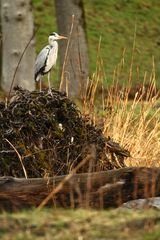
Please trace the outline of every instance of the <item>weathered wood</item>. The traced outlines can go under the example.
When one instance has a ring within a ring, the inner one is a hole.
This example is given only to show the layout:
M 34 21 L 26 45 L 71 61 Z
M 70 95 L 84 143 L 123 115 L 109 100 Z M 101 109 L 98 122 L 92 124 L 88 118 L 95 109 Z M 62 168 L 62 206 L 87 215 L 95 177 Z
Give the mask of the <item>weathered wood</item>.
M 48 204 L 49 205 L 64 207 L 84 207 L 103 208 L 116 207 L 127 201 L 140 198 L 145 198 L 157 196 L 160 196 L 160 168 L 122 168 L 122 169 L 93 173 L 74 174 L 64 185 L 62 189 L 58 192 Z M 57 176 L 57 177 L 42 179 L 39 178 L 35 179 L 27 179 L 7 177 L 0 177 L 0 210 L 13 210 L 31 206 L 37 207 L 52 190 L 63 180 L 65 176 Z

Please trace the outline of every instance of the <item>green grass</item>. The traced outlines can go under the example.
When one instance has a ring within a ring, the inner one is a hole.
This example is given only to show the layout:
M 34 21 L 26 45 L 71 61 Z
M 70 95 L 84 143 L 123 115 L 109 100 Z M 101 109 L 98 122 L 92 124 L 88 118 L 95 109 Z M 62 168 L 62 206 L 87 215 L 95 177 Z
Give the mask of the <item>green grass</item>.
M 147 0 L 147 1 L 139 0 L 141 1 L 131 0 L 130 1 L 124 0 L 118 1 L 114 0 L 108 1 L 102 0 L 100 1 L 96 0 L 88 1 L 86 0 L 85 3 L 87 27 L 88 39 L 90 51 L 91 67 L 94 69 L 96 52 L 96 44 L 100 35 L 102 37 L 101 54 L 103 60 L 107 77 L 106 81 L 111 82 L 113 71 L 116 66 L 121 60 L 124 49 L 125 49 L 125 56 L 124 71 L 119 80 L 123 82 L 127 80 L 127 73 L 129 70 L 131 60 L 133 43 L 134 38 L 135 24 L 137 28 L 136 33 L 136 42 L 134 54 L 135 63 L 133 67 L 134 79 L 133 77 L 134 82 L 142 81 L 145 70 L 148 72 L 148 79 L 150 74 L 152 66 L 152 57 L 154 56 L 157 73 L 157 77 L 160 70 L 158 67 L 159 61 L 159 55 L 157 50 L 160 49 L 159 40 L 160 31 L 159 27 L 160 11 L 159 13 L 160 2 Z M 139 77 L 137 73 L 137 68 L 139 68 Z
M 85 11 L 87 27 L 87 36 L 89 48 L 90 68 L 91 73 L 95 71 L 96 66 L 97 49 L 100 35 L 102 39 L 101 44 L 101 56 L 103 60 L 106 77 L 105 82 L 106 85 L 111 83 L 114 69 L 115 69 L 121 60 L 125 49 L 123 70 L 119 76 L 119 83 L 122 84 L 127 81 L 132 55 L 132 51 L 135 29 L 136 24 L 136 41 L 134 53 L 134 61 L 132 75 L 133 73 L 133 83 L 136 84 L 143 80 L 144 74 L 147 71 L 147 80 L 149 80 L 152 69 L 153 61 L 154 56 L 155 68 L 158 86 L 160 86 L 160 66 L 159 68 L 160 34 L 159 22 L 160 20 L 160 2 L 155 0 L 119 0 L 121 1 L 113 0 L 108 1 L 104 0 L 84 0 Z M 36 36 L 36 45 L 37 53 L 47 42 L 47 35 L 52 31 L 57 31 L 56 19 L 55 16 L 54 1 L 44 0 L 33 0 L 35 25 L 41 26 Z
M 160 233 L 160 226 L 159 211 L 155 210 L 136 211 L 134 210 L 121 209 L 104 211 L 86 210 L 79 209 L 79 210 L 46 209 L 45 209 L 38 212 L 35 210 L 24 211 L 12 214 L 5 213 L 1 214 L 0 219 L 0 239 L 5 240 L 19 240 L 23 239 L 27 240 L 44 239 L 49 239 L 59 240 L 61 239 L 68 240 L 87 239 L 85 240 L 96 239 L 109 239 L 138 240 L 142 239 L 145 240 L 149 240 L 159 239 Z
M 49 33 L 54 32 L 52 31 L 57 31 L 56 21 L 54 7 L 54 1 L 44 0 L 43 1 L 39 0 L 33 0 L 33 11 L 34 15 L 35 29 L 39 28 L 38 29 L 36 36 L 36 52 L 38 53 L 44 46 L 48 44 L 48 37 Z

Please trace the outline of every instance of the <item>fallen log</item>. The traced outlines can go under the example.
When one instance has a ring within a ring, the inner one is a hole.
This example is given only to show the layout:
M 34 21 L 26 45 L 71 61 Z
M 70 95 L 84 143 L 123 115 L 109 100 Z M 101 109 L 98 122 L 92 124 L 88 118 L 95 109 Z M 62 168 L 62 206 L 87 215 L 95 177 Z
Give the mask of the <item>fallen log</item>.
M 75 174 L 64 183 L 62 188 L 47 202 L 47 206 L 68 207 L 73 207 L 71 208 L 80 207 L 102 208 L 119 207 L 121 204 L 130 200 L 160 196 L 160 168 L 131 167 L 133 168 L 122 168 L 117 170 L 113 170 L 100 172 Z M 0 177 L 0 210 L 18 210 L 22 208 L 39 206 L 44 199 L 65 179 L 65 176 L 58 176 L 51 178 L 32 178 L 28 179 L 8 177 Z

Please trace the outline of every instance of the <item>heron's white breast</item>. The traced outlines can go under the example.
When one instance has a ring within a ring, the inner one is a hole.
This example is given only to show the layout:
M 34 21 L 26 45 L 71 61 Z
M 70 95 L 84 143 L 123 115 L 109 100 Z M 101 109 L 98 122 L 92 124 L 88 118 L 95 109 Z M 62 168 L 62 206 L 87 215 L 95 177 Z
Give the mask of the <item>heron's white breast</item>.
M 46 64 L 45 71 L 46 72 L 50 71 L 52 67 L 55 67 L 57 58 L 58 50 L 58 43 L 55 41 L 49 52 Z

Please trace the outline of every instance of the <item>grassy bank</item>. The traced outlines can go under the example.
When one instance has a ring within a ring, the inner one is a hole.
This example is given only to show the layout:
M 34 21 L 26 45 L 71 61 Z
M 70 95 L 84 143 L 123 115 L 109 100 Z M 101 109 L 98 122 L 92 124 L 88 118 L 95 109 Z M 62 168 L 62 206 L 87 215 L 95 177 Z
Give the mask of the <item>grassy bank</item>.
M 160 229 L 159 212 L 156 210 L 136 211 L 134 210 L 111 210 L 107 211 L 79 210 L 65 210 L 57 209 L 55 210 L 49 209 L 38 212 L 35 210 L 25 211 L 14 214 L 10 214 L 4 213 L 0 216 L 0 238 L 3 240 L 12 240 L 23 239 L 27 240 L 42 239 L 53 239 L 58 240 L 62 239 L 67 240 L 94 240 L 101 239 L 136 240 L 154 240 L 159 239 L 160 233 Z
M 86 17 L 87 31 L 87 37 L 88 41 L 91 73 L 95 71 L 96 67 L 97 49 L 100 36 L 101 36 L 101 54 L 104 64 L 104 69 L 106 77 L 104 78 L 104 82 L 106 85 L 111 84 L 114 72 L 123 57 L 124 62 L 123 69 L 119 78 L 119 83 L 122 84 L 128 80 L 128 76 L 131 63 L 134 38 L 134 34 L 136 35 L 135 39 L 133 73 L 133 83 L 136 84 L 143 81 L 145 73 L 146 75 L 146 80 L 149 80 L 151 72 L 154 66 L 156 72 L 157 84 L 160 85 L 159 75 L 160 71 L 159 65 L 160 35 L 159 23 L 160 15 L 160 2 L 152 0 L 141 1 L 134 0 L 128 1 L 122 0 L 117 2 L 116 0 L 107 1 L 103 0 L 100 1 L 96 0 L 84 0 L 84 4 Z M 41 1 L 37 0 L 33 0 L 35 25 L 40 27 L 36 37 L 36 45 L 37 53 L 47 42 L 47 35 L 52 31 L 57 31 L 57 28 L 55 15 L 54 2 L 47 0 Z

